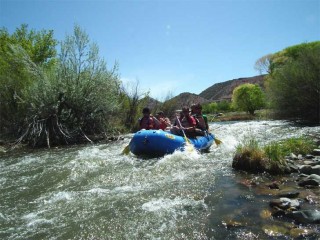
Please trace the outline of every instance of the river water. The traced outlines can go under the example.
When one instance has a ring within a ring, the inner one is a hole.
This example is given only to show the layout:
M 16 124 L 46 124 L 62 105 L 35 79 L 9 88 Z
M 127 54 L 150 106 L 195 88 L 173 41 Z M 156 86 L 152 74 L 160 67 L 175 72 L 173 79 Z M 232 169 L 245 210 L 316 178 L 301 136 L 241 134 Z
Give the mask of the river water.
M 0 156 L 0 239 L 7 239 L 271 239 L 264 226 L 280 224 L 274 218 L 261 218 L 261 211 L 268 208 L 268 202 L 238 182 L 242 175 L 232 170 L 231 165 L 236 146 L 247 138 L 253 137 L 263 144 L 276 140 L 320 132 L 320 127 L 298 127 L 282 121 L 251 121 L 241 122 L 211 123 L 210 128 L 223 143 L 219 146 L 213 145 L 208 153 L 200 154 L 196 152 L 179 152 L 160 158 L 144 160 L 132 155 L 125 156 L 120 153 L 129 142 L 132 135 L 126 135 L 125 140 L 106 144 L 87 145 L 22 152 L 18 151 L 7 153 Z M 226 223 L 231 220 L 242 222 L 241 227 L 227 228 Z

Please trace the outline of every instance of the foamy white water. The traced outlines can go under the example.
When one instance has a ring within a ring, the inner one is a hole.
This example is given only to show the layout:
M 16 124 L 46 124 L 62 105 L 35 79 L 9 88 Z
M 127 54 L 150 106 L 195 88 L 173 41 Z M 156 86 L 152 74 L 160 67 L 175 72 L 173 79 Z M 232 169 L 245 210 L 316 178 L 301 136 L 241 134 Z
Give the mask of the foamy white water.
M 177 152 L 157 159 L 143 160 L 131 154 L 126 156 L 120 154 L 131 138 L 114 143 L 35 151 L 28 153 L 8 153 L 0 157 L 1 164 L 0 175 L 1 198 L 0 213 L 0 239 L 217 239 L 221 236 L 232 238 L 237 230 L 228 231 L 220 224 L 229 211 L 224 203 L 235 204 L 227 193 L 231 190 L 246 194 L 234 184 L 234 173 L 231 168 L 232 158 L 237 145 L 246 139 L 253 136 L 263 144 L 276 140 L 312 133 L 320 133 L 320 127 L 296 127 L 281 121 L 254 121 L 248 122 L 210 124 L 211 131 L 223 142 L 219 147 L 213 144 L 209 153 L 201 154 L 195 151 L 187 152 Z M 260 234 L 258 229 L 251 229 L 255 236 Z

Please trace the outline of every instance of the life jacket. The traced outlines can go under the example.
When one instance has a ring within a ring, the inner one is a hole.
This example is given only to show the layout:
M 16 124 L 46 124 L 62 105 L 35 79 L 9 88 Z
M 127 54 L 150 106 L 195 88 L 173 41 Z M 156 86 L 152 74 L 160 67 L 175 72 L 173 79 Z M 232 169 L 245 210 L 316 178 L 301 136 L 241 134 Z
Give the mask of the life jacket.
M 196 121 L 194 117 L 190 116 L 188 117 L 184 117 L 181 119 L 180 120 L 182 126 L 186 128 L 189 127 L 195 127 L 196 125 Z
M 193 115 L 196 120 L 197 123 L 196 127 L 202 130 L 207 130 L 206 127 L 206 123 L 204 118 L 203 115 L 196 114 L 194 115 Z
M 140 129 L 144 129 L 148 130 L 153 129 L 158 129 L 158 127 L 156 123 L 155 122 L 154 117 L 142 117 L 140 120 Z
M 168 128 L 168 126 L 165 119 L 166 118 L 160 118 L 158 119 L 160 123 L 159 129 L 165 130 L 167 126 Z

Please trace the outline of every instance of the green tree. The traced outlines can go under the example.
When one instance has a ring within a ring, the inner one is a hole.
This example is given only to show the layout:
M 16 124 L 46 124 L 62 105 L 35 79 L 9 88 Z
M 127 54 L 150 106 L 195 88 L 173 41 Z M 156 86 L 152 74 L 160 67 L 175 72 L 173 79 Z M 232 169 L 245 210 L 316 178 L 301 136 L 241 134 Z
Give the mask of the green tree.
M 227 112 L 231 110 L 232 110 L 232 106 L 231 102 L 230 102 L 226 100 L 223 100 L 217 103 L 217 111 Z
M 29 32 L 27 25 L 21 25 L 11 36 L 5 28 L 0 29 L 0 114 L 0 127 L 1 131 L 12 132 L 18 132 L 21 120 L 25 115 L 26 108 L 21 103 L 23 100 L 22 95 L 24 91 L 36 81 L 37 81 L 39 73 L 36 66 L 40 66 L 46 69 L 48 69 L 54 65 L 56 53 L 55 47 L 57 42 L 53 37 L 53 31 L 40 31 L 30 30 Z
M 309 122 L 320 123 L 320 51 L 320 41 L 307 44 L 305 43 L 287 48 L 280 52 L 276 53 L 273 57 L 271 71 L 267 79 L 267 91 L 271 101 L 271 105 L 276 111 L 279 116 L 292 119 L 296 119 Z
M 118 97 L 120 93 L 119 81 L 117 64 L 110 70 L 107 69 L 105 61 L 99 57 L 99 53 L 97 45 L 90 42 L 88 35 L 78 26 L 75 26 L 73 34 L 66 37 L 65 41 L 61 45 L 61 49 L 57 66 L 51 71 L 43 71 L 43 68 L 37 67 L 39 74 L 36 75 L 38 81 L 33 81 L 32 85 L 28 87 L 22 96 L 23 104 L 28 110 L 27 114 L 24 120 L 23 131 L 18 141 L 26 141 L 33 146 L 46 146 L 74 143 L 84 141 L 91 141 L 90 135 L 97 134 L 112 134 L 118 121 L 117 114 L 119 107 Z
M 29 30 L 27 24 L 22 24 L 19 29 L 18 27 L 11 36 L 5 28 L 0 29 L 0 44 L 2 53 L 5 53 L 10 45 L 18 45 L 22 47 L 26 51 L 30 58 L 35 64 L 40 65 L 50 65 L 55 62 L 57 41 L 52 34 L 54 34 L 53 30 L 45 30 L 37 31 L 33 29 Z
M 255 111 L 261 108 L 265 105 L 264 94 L 260 87 L 258 85 L 252 84 L 242 84 L 234 89 L 232 97 L 232 103 L 235 108 L 241 110 L 245 111 L 253 115 Z
M 218 108 L 218 104 L 215 102 L 211 102 L 213 103 L 208 103 L 203 105 L 203 107 L 202 112 L 206 114 L 210 113 L 211 114 L 215 113 L 216 111 L 217 113 Z

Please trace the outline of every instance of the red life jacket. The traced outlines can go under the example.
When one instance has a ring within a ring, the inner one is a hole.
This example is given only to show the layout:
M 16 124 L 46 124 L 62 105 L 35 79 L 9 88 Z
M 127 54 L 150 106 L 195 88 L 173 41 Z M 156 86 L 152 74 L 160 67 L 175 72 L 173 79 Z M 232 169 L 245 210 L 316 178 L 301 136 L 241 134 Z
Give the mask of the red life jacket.
M 153 129 L 158 129 L 157 124 L 155 122 L 154 117 L 144 117 L 140 119 L 140 129 L 144 129 L 148 130 Z
M 167 126 L 167 124 L 164 118 L 160 118 L 158 119 L 160 123 L 159 129 L 165 130 Z
M 181 118 L 183 119 L 180 118 L 180 121 L 182 126 L 187 128 L 188 127 L 195 127 L 196 125 L 196 121 L 194 117 L 190 116 L 186 117 Z

